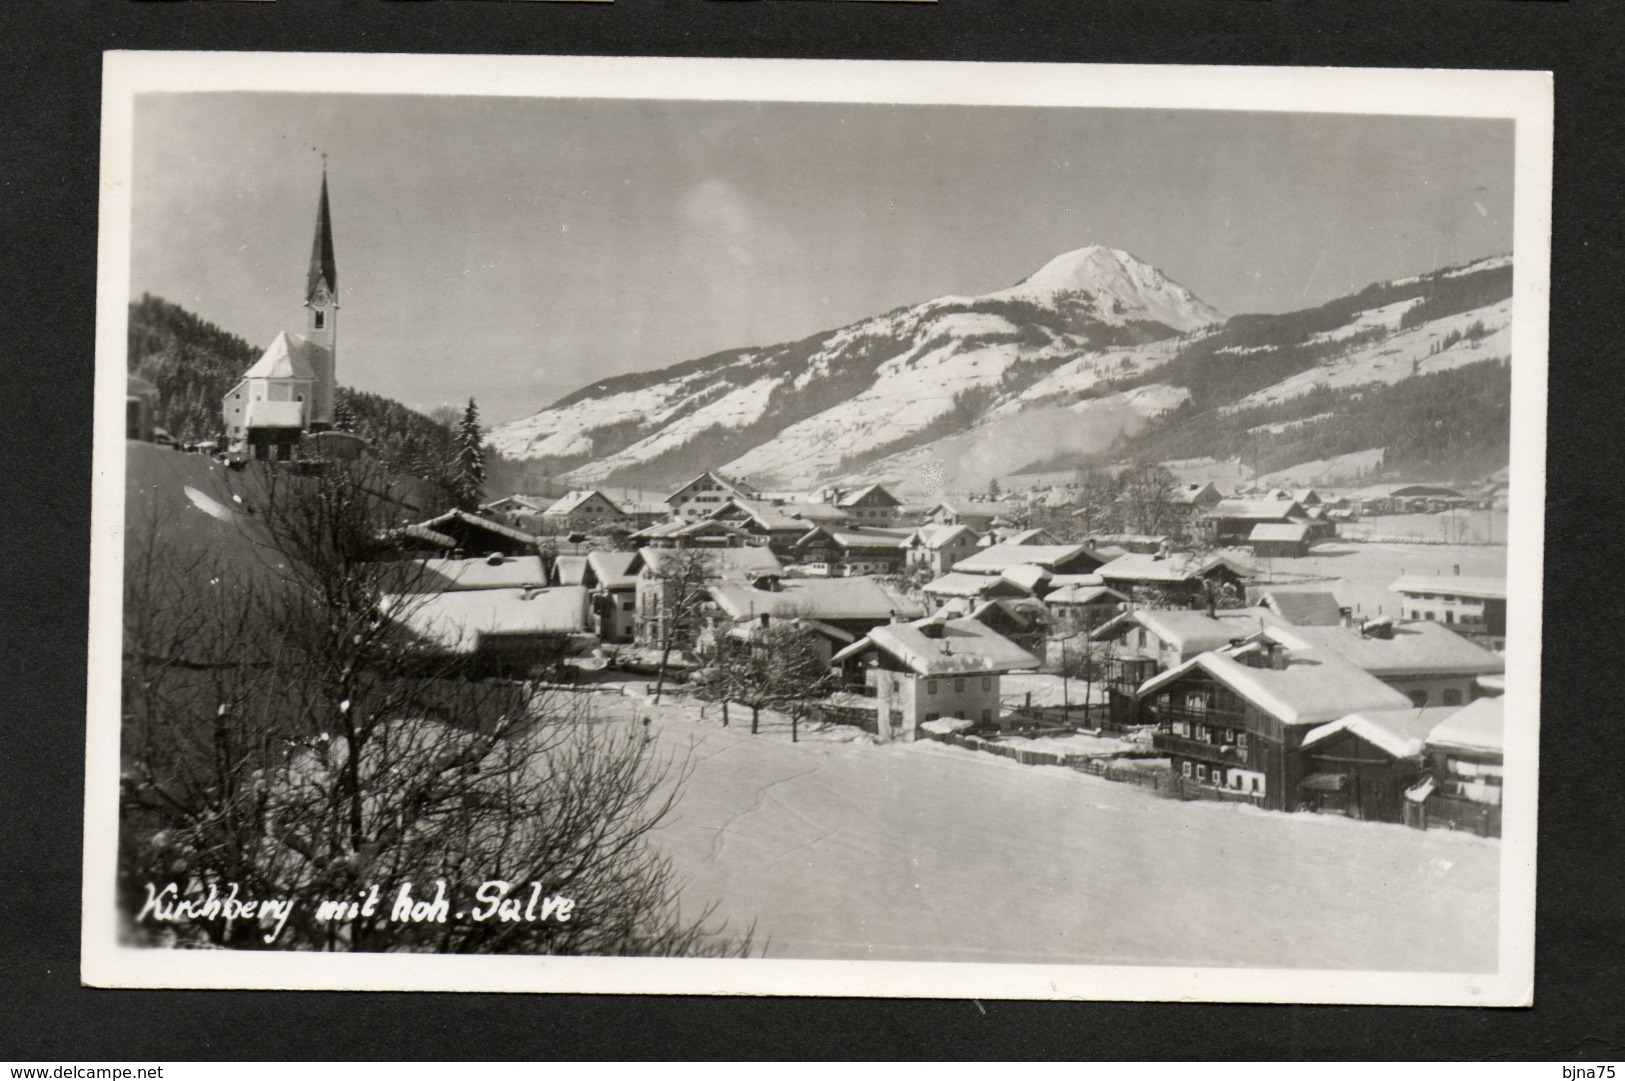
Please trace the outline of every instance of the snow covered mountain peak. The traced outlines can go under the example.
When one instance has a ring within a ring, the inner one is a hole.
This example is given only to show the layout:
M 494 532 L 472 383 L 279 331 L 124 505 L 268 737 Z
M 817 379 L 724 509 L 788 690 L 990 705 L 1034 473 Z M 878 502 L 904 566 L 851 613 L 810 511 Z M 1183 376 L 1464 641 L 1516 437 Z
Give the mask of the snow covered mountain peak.
M 1182 332 L 1221 321 L 1223 316 L 1184 287 L 1165 276 L 1161 271 L 1125 251 L 1091 244 L 1057 256 L 1016 286 L 988 295 L 992 298 L 1025 300 L 1048 305 L 1070 298 L 1093 307 L 1090 313 L 1103 322 L 1118 324 L 1133 320 L 1156 321 Z

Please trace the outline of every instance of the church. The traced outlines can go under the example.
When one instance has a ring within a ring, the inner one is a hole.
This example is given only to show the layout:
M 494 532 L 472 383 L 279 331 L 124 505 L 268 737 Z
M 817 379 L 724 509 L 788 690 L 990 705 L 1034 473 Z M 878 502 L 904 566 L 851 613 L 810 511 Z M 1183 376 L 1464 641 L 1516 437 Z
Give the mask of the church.
M 336 386 L 337 276 L 326 172 L 324 168 L 314 238 L 305 287 L 306 318 L 303 333 L 281 332 L 222 400 L 222 417 L 229 447 L 237 448 L 256 459 L 284 461 L 294 458 L 305 435 L 324 432 L 333 426 Z

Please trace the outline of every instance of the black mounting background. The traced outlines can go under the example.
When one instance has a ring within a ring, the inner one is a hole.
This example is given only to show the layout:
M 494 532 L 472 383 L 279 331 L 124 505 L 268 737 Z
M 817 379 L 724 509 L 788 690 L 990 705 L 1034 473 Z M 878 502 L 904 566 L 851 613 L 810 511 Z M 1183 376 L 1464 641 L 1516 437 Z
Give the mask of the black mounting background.
M 612 4 L 375 0 L 277 0 L 273 3 L 131 0 L 10 0 L 0 5 L 0 259 L 5 467 L 0 603 L 6 630 L 0 739 L 0 995 L 0 1058 L 48 1061 L 300 1058 L 1274 1058 L 1625 1059 L 1621 847 L 1625 768 L 1620 755 L 1619 634 L 1625 606 L 1616 557 L 1624 451 L 1613 436 L 1625 406 L 1621 383 L 1621 46 L 1625 4 L 1522 0 L 942 0 L 935 4 L 837 3 L 812 0 L 617 0 Z M 1526 1010 L 1011 1002 L 233 992 L 115 992 L 80 988 L 78 974 L 89 499 L 101 52 L 110 49 L 171 49 L 710 56 L 1533 69 L 1556 72 L 1555 172 L 1536 1006 Z

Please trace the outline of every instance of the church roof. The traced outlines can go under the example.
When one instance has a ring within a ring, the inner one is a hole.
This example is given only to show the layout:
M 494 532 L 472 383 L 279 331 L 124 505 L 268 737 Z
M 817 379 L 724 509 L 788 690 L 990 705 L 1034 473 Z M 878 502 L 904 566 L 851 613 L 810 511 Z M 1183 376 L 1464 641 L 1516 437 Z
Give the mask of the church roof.
M 309 359 L 311 351 L 317 347 L 301 336 L 280 332 L 258 361 L 245 372 L 242 378 L 262 378 L 315 380 L 315 374 Z
M 320 195 L 318 213 L 309 270 L 307 276 L 306 298 L 314 292 L 319 281 L 325 280 L 329 289 L 336 292 L 338 286 L 326 175 L 324 170 Z

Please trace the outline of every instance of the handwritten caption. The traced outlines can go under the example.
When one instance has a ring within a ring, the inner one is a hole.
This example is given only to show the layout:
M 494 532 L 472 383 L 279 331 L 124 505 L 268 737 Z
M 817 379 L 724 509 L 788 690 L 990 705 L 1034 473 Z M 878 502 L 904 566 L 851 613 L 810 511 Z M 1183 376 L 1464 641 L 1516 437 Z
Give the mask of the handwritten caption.
M 483 881 L 473 892 L 474 905 L 454 910 L 446 880 L 435 879 L 433 893 L 414 894 L 410 880 L 388 891 L 374 883 L 360 889 L 353 898 L 310 900 L 295 898 L 244 898 L 239 883 L 209 884 L 206 893 L 194 892 L 183 895 L 179 883 L 145 884 L 145 900 L 136 917 L 136 923 L 243 922 L 262 926 L 264 943 L 274 945 L 299 904 L 314 904 L 314 919 L 324 924 L 376 919 L 388 903 L 386 922 L 405 924 L 446 923 L 456 921 L 515 923 L 568 922 L 575 913 L 576 901 L 556 894 L 545 895 L 541 882 L 513 883 L 496 879 Z

